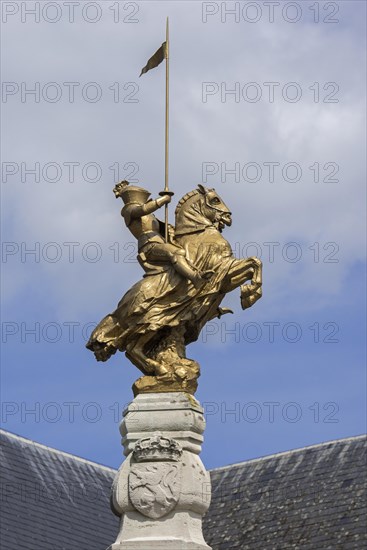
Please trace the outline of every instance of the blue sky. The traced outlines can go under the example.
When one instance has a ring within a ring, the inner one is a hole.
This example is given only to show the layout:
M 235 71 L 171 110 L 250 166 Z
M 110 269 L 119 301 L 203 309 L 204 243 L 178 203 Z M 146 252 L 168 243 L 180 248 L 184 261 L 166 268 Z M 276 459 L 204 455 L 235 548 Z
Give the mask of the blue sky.
M 251 310 L 241 311 L 238 290 L 227 296 L 223 303 L 236 312 L 210 324 L 187 352 L 202 365 L 197 396 L 206 410 L 207 426 L 202 457 L 208 468 L 365 432 L 365 60 L 365 2 L 334 2 L 335 15 L 327 2 L 321 2 L 318 23 L 312 2 L 302 1 L 286 12 L 282 1 L 271 24 L 266 5 L 257 1 L 257 11 L 228 15 L 222 2 L 121 2 L 119 15 L 108 0 L 85 14 L 77 8 L 74 23 L 60 1 L 60 11 L 41 11 L 39 24 L 14 1 L 3 15 L 2 78 L 6 85 L 2 106 L 2 427 L 45 444 L 115 467 L 122 462 L 118 423 L 124 405 L 132 399 L 131 385 L 139 374 L 121 353 L 102 365 L 83 347 L 91 326 L 114 308 L 123 294 L 141 275 L 133 239 L 123 226 L 112 190 L 117 163 L 121 179 L 136 171 L 135 178 L 156 196 L 164 184 L 164 71 L 162 66 L 138 80 L 140 69 L 163 40 L 166 14 L 171 18 L 171 186 L 175 193 L 172 204 L 201 181 L 216 188 L 233 212 L 233 226 L 224 232 L 238 257 L 260 254 L 264 264 L 264 297 Z M 69 95 L 72 81 L 75 97 L 72 103 Z M 25 94 L 33 87 L 37 95 Z

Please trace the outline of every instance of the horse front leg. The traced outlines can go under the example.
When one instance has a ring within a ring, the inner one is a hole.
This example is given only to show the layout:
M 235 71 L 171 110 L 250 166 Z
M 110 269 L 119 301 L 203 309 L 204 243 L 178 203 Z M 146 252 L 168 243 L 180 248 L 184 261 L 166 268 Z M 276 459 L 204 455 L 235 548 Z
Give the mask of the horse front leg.
M 252 284 L 245 284 L 241 286 L 241 305 L 242 309 L 246 309 L 252 306 L 257 301 L 262 297 L 262 289 L 261 284 L 257 283 Z
M 228 292 L 241 285 L 241 305 L 244 310 L 252 306 L 262 295 L 262 263 L 256 256 L 242 260 L 236 260 L 233 264 L 224 282 L 224 288 L 225 292 Z M 244 284 L 249 280 L 249 284 Z
M 223 289 L 226 292 L 230 292 L 247 281 L 251 281 L 251 285 L 257 285 L 256 288 L 262 285 L 262 261 L 255 257 L 251 257 L 249 258 L 234 261 L 227 275 L 224 280 Z
M 251 258 L 254 264 L 254 273 L 252 278 L 250 284 L 243 284 L 241 287 L 241 303 L 242 309 L 246 309 L 250 307 L 258 300 L 262 297 L 262 262 L 257 258 Z

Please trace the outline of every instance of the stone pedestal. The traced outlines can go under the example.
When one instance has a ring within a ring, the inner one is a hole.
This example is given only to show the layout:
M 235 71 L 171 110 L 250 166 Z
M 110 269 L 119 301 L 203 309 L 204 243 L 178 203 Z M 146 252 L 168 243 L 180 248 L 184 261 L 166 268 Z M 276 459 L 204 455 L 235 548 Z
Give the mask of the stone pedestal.
M 120 426 L 124 451 L 126 457 L 117 474 L 113 484 L 112 505 L 115 512 L 122 517 L 120 531 L 116 541 L 108 550 L 210 550 L 202 536 L 202 517 L 209 508 L 211 494 L 210 477 L 199 457 L 205 426 L 205 421 L 202 408 L 196 399 L 188 393 L 180 392 L 152 393 L 139 394 L 127 408 Z

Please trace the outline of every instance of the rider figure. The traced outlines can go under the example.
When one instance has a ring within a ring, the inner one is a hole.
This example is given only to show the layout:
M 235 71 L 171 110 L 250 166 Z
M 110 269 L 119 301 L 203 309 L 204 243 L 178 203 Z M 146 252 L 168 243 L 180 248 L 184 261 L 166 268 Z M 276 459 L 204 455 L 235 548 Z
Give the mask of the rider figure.
M 186 259 L 185 252 L 182 248 L 166 242 L 161 233 L 161 223 L 152 213 L 171 201 L 170 194 L 163 195 L 155 200 L 149 199 L 151 193 L 143 188 L 135 186 L 130 186 L 126 180 L 116 184 L 113 190 L 116 198 L 121 197 L 124 203 L 121 213 L 126 225 L 134 236 L 138 241 L 138 248 L 139 256 L 142 261 L 143 265 L 149 262 L 170 263 L 181 276 L 190 280 L 196 288 L 212 276 L 213 272 L 209 271 L 200 272 L 191 266 Z

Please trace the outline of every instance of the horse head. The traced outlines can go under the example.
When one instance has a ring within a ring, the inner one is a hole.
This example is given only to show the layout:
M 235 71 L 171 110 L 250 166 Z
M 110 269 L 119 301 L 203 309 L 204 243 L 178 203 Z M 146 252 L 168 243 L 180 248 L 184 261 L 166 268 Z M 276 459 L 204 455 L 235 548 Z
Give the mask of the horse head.
M 200 184 L 197 189 L 186 194 L 179 202 L 176 209 L 176 235 L 186 234 L 201 231 L 211 226 L 215 226 L 218 231 L 222 232 L 225 226 L 230 226 L 232 222 L 231 212 L 221 198 L 214 189 L 207 188 Z
M 232 223 L 231 212 L 221 198 L 217 193 L 214 188 L 209 189 L 200 184 L 199 183 L 198 189 L 201 194 L 204 198 L 204 211 L 210 221 L 212 221 L 217 227 L 220 232 L 223 230 L 226 225 L 230 227 Z

